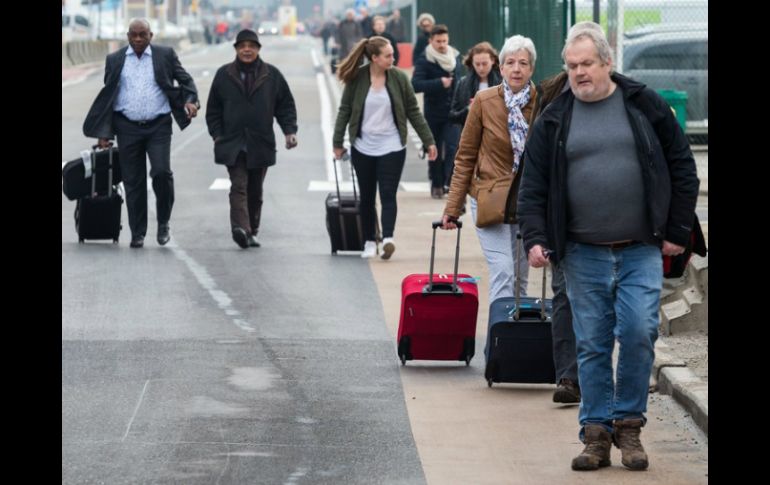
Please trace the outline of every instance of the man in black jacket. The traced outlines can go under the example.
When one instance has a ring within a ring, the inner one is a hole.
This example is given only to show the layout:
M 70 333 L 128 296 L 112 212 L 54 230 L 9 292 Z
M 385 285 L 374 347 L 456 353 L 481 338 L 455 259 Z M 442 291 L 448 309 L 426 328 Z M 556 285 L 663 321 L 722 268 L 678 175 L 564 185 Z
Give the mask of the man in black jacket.
M 446 25 L 438 24 L 432 28 L 429 43 L 422 54 L 416 59 L 412 80 L 412 85 L 416 93 L 424 93 L 424 115 L 438 147 L 439 155 L 435 161 L 429 162 L 429 172 L 431 180 L 431 197 L 440 199 L 448 192 L 454 165 L 454 159 L 460 136 L 460 127 L 448 119 L 455 86 L 462 76 L 462 62 L 459 52 L 449 44 L 449 33 Z
M 174 200 L 173 174 L 170 168 L 171 113 L 181 129 L 186 128 L 197 114 L 199 105 L 196 88 L 192 78 L 182 67 L 174 50 L 169 47 L 149 46 L 153 36 L 147 19 L 134 19 L 129 23 L 128 39 L 129 47 L 108 55 L 106 59 L 104 86 L 91 107 L 83 125 L 84 136 L 98 138 L 98 145 L 103 148 L 111 145 L 110 140 L 117 135 L 120 152 L 120 164 L 126 195 L 126 202 L 132 238 L 130 248 L 142 248 L 147 227 L 146 157 L 149 157 L 153 189 L 155 194 L 158 226 L 157 241 L 163 246 L 170 240 L 169 221 Z M 174 86 L 175 79 L 180 86 Z
M 245 29 L 238 33 L 235 44 L 236 60 L 219 68 L 213 80 L 207 104 L 206 119 L 209 132 L 214 141 L 215 163 L 227 165 L 231 183 L 230 195 L 230 218 L 232 238 L 242 248 L 261 246 L 256 239 L 260 223 L 262 203 L 263 183 L 268 167 L 276 163 L 276 144 L 273 129 L 273 117 L 277 120 L 285 136 L 285 145 L 288 150 L 297 146 L 297 117 L 294 99 L 285 79 L 278 69 L 258 58 L 261 46 L 257 35 L 253 30 Z
M 562 54 L 567 70 L 571 90 L 554 99 L 534 124 L 526 147 L 517 213 L 531 266 L 542 267 L 551 260 L 560 264 L 564 272 L 577 344 L 578 371 L 581 389 L 580 438 L 586 445 L 582 453 L 572 460 L 573 470 L 592 470 L 609 465 L 612 442 L 621 450 L 623 466 L 640 471 L 648 467 L 648 458 L 638 437 L 644 424 L 650 375 L 654 358 L 654 344 L 657 337 L 663 256 L 683 253 L 692 229 L 699 184 L 692 152 L 669 106 L 657 93 L 625 76 L 614 74 L 610 46 L 599 28 L 570 32 Z M 617 373 L 613 375 L 612 356 L 616 338 L 619 343 Z

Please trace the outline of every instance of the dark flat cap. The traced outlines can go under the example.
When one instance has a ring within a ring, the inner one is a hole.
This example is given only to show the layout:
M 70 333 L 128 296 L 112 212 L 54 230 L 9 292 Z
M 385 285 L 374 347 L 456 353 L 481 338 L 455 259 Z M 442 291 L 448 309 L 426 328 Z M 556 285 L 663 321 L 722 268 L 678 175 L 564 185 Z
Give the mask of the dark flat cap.
M 249 29 L 245 29 L 240 31 L 237 35 L 235 43 L 232 45 L 237 46 L 240 42 L 247 41 L 251 41 L 256 43 L 258 47 L 262 48 L 261 47 L 257 33 Z

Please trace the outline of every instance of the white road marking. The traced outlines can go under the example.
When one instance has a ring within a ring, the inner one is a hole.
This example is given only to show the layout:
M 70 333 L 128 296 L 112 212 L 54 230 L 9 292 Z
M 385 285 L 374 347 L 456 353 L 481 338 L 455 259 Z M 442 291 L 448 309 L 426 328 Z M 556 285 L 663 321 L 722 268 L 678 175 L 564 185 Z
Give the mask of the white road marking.
M 404 191 L 409 192 L 419 192 L 430 193 L 430 182 L 403 182 L 403 180 L 400 184 Z
M 331 102 L 327 90 L 325 76 L 321 73 L 317 73 L 316 77 L 319 89 L 321 108 L 321 116 L 320 123 L 324 149 L 323 156 L 325 163 L 328 180 L 333 181 L 334 177 L 332 162 L 333 151 L 332 146 L 331 111 Z
M 325 181 L 313 180 L 309 182 L 307 191 L 332 192 L 336 192 L 336 185 L 334 181 Z M 351 181 L 340 181 L 340 192 L 353 192 L 353 186 Z
M 216 178 L 209 188 L 209 190 L 229 190 L 231 185 L 230 180 L 225 178 Z
M 121 441 L 125 441 L 125 440 L 129 433 L 131 426 L 141 404 L 147 388 L 149 384 L 150 380 L 147 380 L 144 386 L 131 418 L 127 426 L 127 428 Z
M 183 262 L 194 276 L 202 288 L 206 290 L 217 305 L 231 320 L 238 328 L 250 333 L 256 330 L 244 318 L 232 318 L 242 316 L 241 312 L 233 306 L 232 300 L 227 293 L 219 289 L 215 281 L 204 266 L 200 264 L 180 247 L 176 243 L 172 236 L 171 241 L 165 246 L 172 251 L 177 258 Z M 172 158 L 176 156 L 188 145 L 206 131 L 203 129 L 197 133 L 183 143 L 173 149 L 171 153 Z M 154 214 L 155 203 L 148 203 L 151 212 Z M 154 199 L 154 192 L 148 187 L 148 193 Z M 151 178 L 147 180 L 151 185 Z

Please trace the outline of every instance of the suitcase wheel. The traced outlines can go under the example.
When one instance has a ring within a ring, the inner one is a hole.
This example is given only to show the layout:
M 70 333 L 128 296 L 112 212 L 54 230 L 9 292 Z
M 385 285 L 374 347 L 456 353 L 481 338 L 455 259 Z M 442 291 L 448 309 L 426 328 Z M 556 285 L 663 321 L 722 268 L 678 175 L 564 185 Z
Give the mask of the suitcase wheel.
M 488 387 L 490 387 L 491 388 L 493 384 L 493 381 L 490 379 L 487 380 Z
M 118 244 L 119 241 L 118 238 L 114 238 L 113 240 L 113 244 Z
M 409 336 L 403 336 L 400 340 L 398 346 L 398 355 L 402 363 L 402 366 L 405 366 L 406 360 L 412 358 L 410 350 L 410 344 L 411 340 Z
M 467 366 L 469 366 L 471 360 L 471 356 L 470 355 L 466 355 L 465 359 L 466 365 Z
M 83 238 L 79 238 L 79 243 L 82 244 L 84 243 L 84 239 Z

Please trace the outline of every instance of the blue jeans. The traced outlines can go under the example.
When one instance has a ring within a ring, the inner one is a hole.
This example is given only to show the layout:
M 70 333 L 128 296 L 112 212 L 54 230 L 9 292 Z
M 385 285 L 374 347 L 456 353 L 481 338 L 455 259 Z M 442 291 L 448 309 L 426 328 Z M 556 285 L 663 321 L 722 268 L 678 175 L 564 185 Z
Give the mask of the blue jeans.
M 579 378 L 582 398 L 579 413 L 582 437 L 585 424 L 601 424 L 612 433 L 612 421 L 616 419 L 645 418 L 650 376 L 654 359 L 654 344 L 658 335 L 660 295 L 662 284 L 662 267 L 661 252 L 658 247 L 642 243 L 620 249 L 568 242 L 561 266 L 564 272 L 569 300 L 572 306 L 574 331 L 576 337 Z M 612 355 L 616 338 L 619 343 L 619 354 L 615 381 L 613 382 Z

